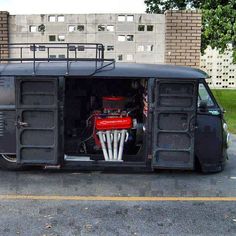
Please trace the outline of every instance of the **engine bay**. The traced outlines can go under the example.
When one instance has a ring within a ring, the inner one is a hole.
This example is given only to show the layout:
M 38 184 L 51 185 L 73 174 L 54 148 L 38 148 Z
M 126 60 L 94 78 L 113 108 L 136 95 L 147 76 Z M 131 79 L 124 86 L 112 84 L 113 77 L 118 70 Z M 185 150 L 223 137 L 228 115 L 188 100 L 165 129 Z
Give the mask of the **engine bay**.
M 143 154 L 144 150 L 146 123 L 148 106 L 147 99 L 147 82 L 143 79 L 125 79 L 119 78 L 115 79 L 107 78 L 101 79 L 83 78 L 67 78 L 65 86 L 64 128 L 64 145 L 65 155 L 78 156 L 87 156 L 91 160 L 116 161 L 140 161 L 144 158 Z

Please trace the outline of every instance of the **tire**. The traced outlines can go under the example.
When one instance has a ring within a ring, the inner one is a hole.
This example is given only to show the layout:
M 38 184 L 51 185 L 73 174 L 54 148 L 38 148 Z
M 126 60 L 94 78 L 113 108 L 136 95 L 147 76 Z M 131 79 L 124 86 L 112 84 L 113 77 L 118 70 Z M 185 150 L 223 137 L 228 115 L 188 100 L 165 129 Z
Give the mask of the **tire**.
M 201 172 L 202 174 L 202 169 L 201 164 L 197 156 L 195 156 L 195 171 L 197 172 Z
M 11 170 L 17 170 L 21 169 L 21 166 L 17 165 L 16 159 L 16 155 L 10 155 L 4 154 L 0 154 L 0 166 L 2 169 Z
M 212 174 L 219 173 L 223 171 L 225 167 L 225 163 L 220 163 L 220 164 L 209 166 L 205 167 L 207 166 L 202 166 L 201 171 L 203 174 Z
M 215 164 L 208 165 L 201 163 L 197 156 L 195 156 L 195 169 L 196 171 L 201 173 L 204 174 L 210 174 L 219 173 L 223 171 L 224 171 L 225 167 L 225 162 L 223 162 Z

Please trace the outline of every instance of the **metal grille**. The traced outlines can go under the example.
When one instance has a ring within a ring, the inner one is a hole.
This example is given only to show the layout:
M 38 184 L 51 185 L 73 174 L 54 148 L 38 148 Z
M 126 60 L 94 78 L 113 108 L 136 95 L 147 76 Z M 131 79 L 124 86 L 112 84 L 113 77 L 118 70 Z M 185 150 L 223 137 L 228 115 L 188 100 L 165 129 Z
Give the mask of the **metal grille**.
M 0 78 L 0 87 L 4 87 L 5 83 L 5 79 L 4 78 Z
M 0 112 L 0 137 L 3 137 L 4 135 L 4 116 L 3 112 Z

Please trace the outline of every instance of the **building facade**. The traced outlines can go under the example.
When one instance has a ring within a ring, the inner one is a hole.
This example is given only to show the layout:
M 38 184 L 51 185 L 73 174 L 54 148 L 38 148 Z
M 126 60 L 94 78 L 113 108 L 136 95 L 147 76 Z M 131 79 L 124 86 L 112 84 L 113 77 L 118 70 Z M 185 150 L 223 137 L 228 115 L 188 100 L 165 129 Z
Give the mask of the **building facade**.
M 108 58 L 114 58 L 118 61 L 124 62 L 163 63 L 164 59 L 165 48 L 163 46 L 165 43 L 165 15 L 129 14 L 90 14 L 86 15 L 82 14 L 74 15 L 51 14 L 53 15 L 31 15 L 27 16 L 23 15 L 9 16 L 9 33 L 10 43 L 25 42 L 49 43 L 53 42 L 62 43 L 102 43 L 105 47 L 105 56 Z M 54 50 L 50 56 L 53 57 L 66 57 L 60 50 L 56 51 Z M 85 57 L 89 57 L 89 55 L 80 55 Z

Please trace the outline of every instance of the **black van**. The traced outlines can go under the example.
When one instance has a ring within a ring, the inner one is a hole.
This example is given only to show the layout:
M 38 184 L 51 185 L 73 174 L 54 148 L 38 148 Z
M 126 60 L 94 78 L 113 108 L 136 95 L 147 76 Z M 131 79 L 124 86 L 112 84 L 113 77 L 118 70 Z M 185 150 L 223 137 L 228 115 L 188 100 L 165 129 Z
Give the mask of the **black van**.
M 194 170 L 198 165 L 204 173 L 211 172 L 218 172 L 223 170 L 227 156 L 228 133 L 222 110 L 217 103 L 206 82 L 207 74 L 197 69 L 177 66 L 122 63 L 117 63 L 112 59 L 104 59 L 104 46 L 100 44 L 16 44 L 0 45 L 0 52 L 7 47 L 14 56 L 1 60 L 0 69 L 0 167 L 10 169 L 17 169 L 26 166 L 41 166 L 49 168 L 68 168 L 101 169 L 108 167 L 124 168 L 128 167 L 143 168 L 148 170 L 163 169 L 171 169 Z M 50 56 L 51 51 L 59 48 L 65 50 L 65 58 L 55 58 Z M 20 56 L 15 56 L 18 51 Z M 82 58 L 86 54 L 87 58 Z

